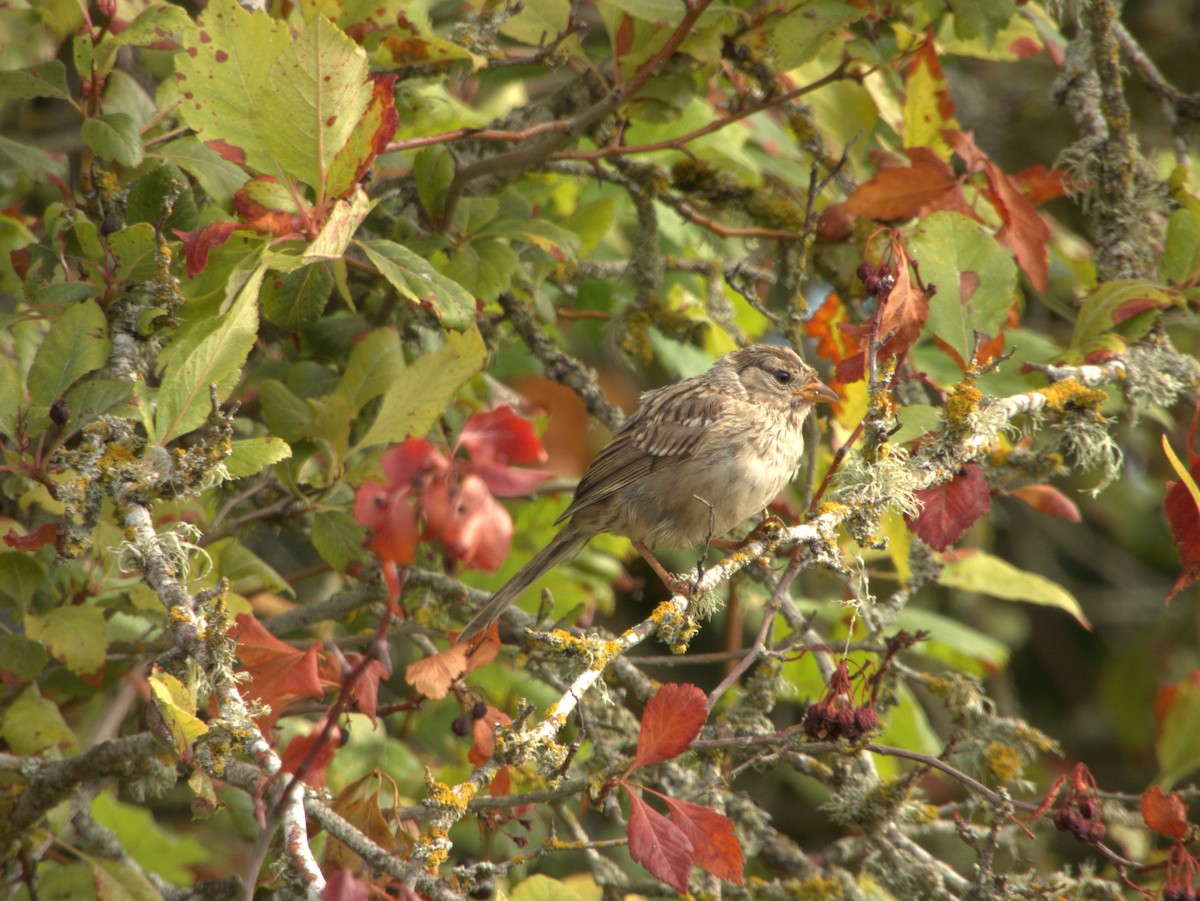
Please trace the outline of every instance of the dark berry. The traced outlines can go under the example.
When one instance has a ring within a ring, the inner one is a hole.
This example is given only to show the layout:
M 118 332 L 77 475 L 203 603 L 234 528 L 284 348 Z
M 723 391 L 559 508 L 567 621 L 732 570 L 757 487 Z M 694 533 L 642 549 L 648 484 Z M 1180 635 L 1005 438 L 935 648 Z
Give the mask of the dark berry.
M 481 719 L 487 714 L 487 706 L 485 702 L 481 701 L 477 701 L 472 708 L 472 715 L 475 720 Z
M 65 425 L 70 418 L 69 408 L 64 399 L 60 398 L 52 403 L 49 410 L 50 419 L 56 424 L 60 426 Z
M 465 713 L 455 718 L 452 724 L 452 730 L 458 737 L 466 737 L 471 731 L 471 721 Z

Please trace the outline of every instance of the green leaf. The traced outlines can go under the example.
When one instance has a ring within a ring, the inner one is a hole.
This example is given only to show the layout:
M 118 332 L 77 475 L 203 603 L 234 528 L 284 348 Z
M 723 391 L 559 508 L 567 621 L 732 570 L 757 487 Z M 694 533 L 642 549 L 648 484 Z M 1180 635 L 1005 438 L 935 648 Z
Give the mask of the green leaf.
M 445 334 L 446 343 L 436 351 L 416 359 L 384 394 L 379 411 L 371 426 L 354 447 L 358 450 L 374 445 L 395 443 L 412 436 L 423 436 L 441 416 L 459 389 L 465 382 L 483 369 L 487 358 L 487 350 L 478 331 L 473 328 L 461 333 L 449 332 Z
M 384 393 L 390 386 L 403 376 L 405 364 L 398 333 L 392 328 L 380 328 L 368 333 L 355 343 L 337 390 L 356 414 L 370 401 Z
M 107 361 L 110 350 L 107 323 L 104 313 L 96 302 L 88 300 L 68 307 L 54 323 L 38 350 L 28 376 L 27 385 L 29 395 L 34 404 L 48 406 L 64 394 L 69 387 L 85 374 L 101 368 Z
M 241 167 L 223 158 L 220 154 L 203 144 L 197 137 L 190 135 L 162 145 L 158 150 L 162 155 L 196 180 L 206 195 L 216 204 L 223 207 L 228 206 L 237 190 L 247 181 L 248 175 Z
M 135 389 L 132 383 L 106 379 L 92 379 L 80 383 L 70 390 L 65 397 L 69 418 L 67 436 L 74 435 L 84 426 L 104 415 L 112 414 L 125 415 L 136 415 L 133 397 Z
M 946 664 L 957 670 L 964 670 L 980 676 L 1003 669 L 1012 655 L 1008 646 L 992 637 L 958 621 L 931 611 L 908 605 L 897 617 L 896 625 L 912 634 L 924 629 L 930 633 L 930 640 L 916 644 L 913 651 Z
M 264 560 L 252 552 L 239 539 L 229 538 L 215 543 L 208 548 L 214 560 L 216 575 L 229 579 L 234 591 L 242 595 L 248 595 L 262 590 L 294 596 L 294 591 L 282 576 Z
M 39 675 L 50 658 L 43 645 L 22 635 L 0 635 L 0 671 L 15 678 L 18 683 L 30 682 Z
M 987 595 L 1005 600 L 1021 601 L 1059 608 L 1071 614 L 1086 628 L 1092 628 L 1078 602 L 1065 588 L 1039 575 L 1021 570 L 1003 560 L 981 551 L 973 551 L 946 563 L 938 578 L 938 583 L 944 586 Z
M 937 285 L 937 290 L 931 299 L 928 324 L 932 333 L 955 349 L 964 363 L 968 363 L 975 348 L 975 332 L 992 339 L 998 334 L 1015 299 L 1017 284 L 1017 268 L 1010 253 L 1006 252 L 978 223 L 959 213 L 940 211 L 923 218 L 907 244 L 910 256 L 918 262 L 923 281 Z
M 57 705 L 42 696 L 36 685 L 29 685 L 0 716 L 0 733 L 13 753 L 22 756 L 44 755 L 54 759 L 80 751 L 77 738 L 65 721 Z
M 68 161 L 66 155 L 60 152 L 54 152 L 20 143 L 0 135 L 0 153 L 8 157 L 28 177 L 39 182 L 44 182 L 53 177 L 65 180 L 69 177 L 68 172 Z
M 92 880 L 96 898 L 106 901 L 161 901 L 163 896 L 143 873 L 132 867 L 113 860 L 100 859 L 81 854 L 81 858 L 91 866 Z
M 1002 31 L 1016 14 L 1016 3 L 1012 0 L 951 0 L 950 5 L 954 15 L 954 25 L 955 35 L 961 40 L 983 39 L 987 47 L 992 47 L 998 34 Z
M 21 378 L 16 366 L 7 356 L 0 355 L 0 433 L 10 438 L 14 438 L 19 409 L 23 405 L 25 398 L 21 383 Z
M 1159 781 L 1166 790 L 1200 766 L 1200 731 L 1195 727 L 1200 721 L 1200 685 L 1191 679 L 1185 679 L 1175 684 L 1176 691 L 1162 717 L 1155 742 L 1155 748 L 1159 766 Z
M 1164 242 L 1164 249 L 1158 265 L 1159 276 L 1162 281 L 1174 284 L 1194 281 L 1200 273 L 1200 230 L 1196 218 L 1190 210 L 1178 209 L 1172 213 L 1168 220 Z
M 365 559 L 363 544 L 366 531 L 353 517 L 342 511 L 333 510 L 314 513 L 311 537 L 313 546 L 324 561 L 338 572 L 345 572 L 351 563 Z
M 35 557 L 26 553 L 16 551 L 0 552 L 0 594 L 9 598 L 17 604 L 22 611 L 27 610 L 38 588 L 46 584 L 47 574 L 44 565 Z
M 280 174 L 261 131 L 266 108 L 278 99 L 271 83 L 272 65 L 292 48 L 286 24 L 267 15 L 251 13 L 232 0 L 213 0 L 198 20 L 199 30 L 175 58 L 177 75 L 184 101 L 179 108 L 180 115 L 202 141 L 220 140 L 242 151 L 249 166 L 263 173 Z
M 312 436 L 313 418 L 311 410 L 306 401 L 295 394 L 282 383 L 276 380 L 265 380 L 260 385 L 259 399 L 269 427 L 273 435 L 279 436 L 292 445 Z
M 455 329 L 466 329 L 475 320 L 475 298 L 458 283 L 443 275 L 424 259 L 402 245 L 386 240 L 356 241 L 372 263 L 401 295 L 417 305 L 429 305 L 445 327 Z
M 148 281 L 154 278 L 157 268 L 157 256 L 158 246 L 154 227 L 144 221 L 119 230 L 108 237 L 109 247 L 117 261 L 116 277 L 122 281 Z
M 155 819 L 147 807 L 119 802 L 108 790 L 96 795 L 91 806 L 91 816 L 101 825 L 113 832 L 124 849 L 136 863 L 176 885 L 189 886 L 195 882 L 195 875 L 190 866 L 211 860 L 212 854 L 203 843 L 192 837 L 178 837 L 167 832 Z M 152 687 L 154 678 L 155 674 L 151 676 Z
M 582 901 L 581 896 L 573 889 L 559 880 L 540 874 L 534 874 L 523 880 L 514 887 L 509 897 L 513 901 Z
M 1149 280 L 1137 279 L 1126 279 L 1107 282 L 1096 288 L 1080 305 L 1069 351 L 1065 356 L 1068 361 L 1079 362 L 1095 351 L 1112 349 L 1115 341 L 1118 350 L 1123 348 L 1126 342 L 1137 340 L 1147 334 L 1164 309 L 1182 302 L 1178 293 Z
M 108 645 L 104 615 L 100 608 L 90 605 L 75 605 L 55 608 L 44 615 L 26 614 L 24 620 L 26 633 L 30 638 L 43 642 L 52 656 L 64 663 L 70 671 L 81 678 L 88 679 L 98 676 L 103 669 Z
M 504 291 L 510 288 L 513 274 L 520 265 L 520 259 L 510 246 L 500 241 L 486 238 L 480 238 L 457 248 L 454 256 L 445 267 L 445 273 L 485 303 L 493 301 Z
M 259 473 L 268 466 L 291 457 L 292 453 L 290 446 L 282 439 L 277 437 L 260 437 L 232 441 L 230 456 L 225 459 L 224 465 L 233 479 L 244 478 Z
M 170 441 L 197 428 L 206 420 L 210 410 L 209 385 L 217 384 L 217 399 L 224 402 L 240 379 L 241 369 L 257 336 L 258 318 L 258 296 L 266 269 L 261 263 L 238 293 L 229 310 L 219 318 L 214 329 L 206 334 L 193 349 L 176 357 L 167 368 L 158 397 L 155 426 L 158 443 L 165 445 Z
M 815 0 L 815 2 L 799 4 L 780 20 L 774 20 L 767 37 L 767 49 L 772 53 L 781 71 L 793 69 L 815 58 L 822 49 L 842 40 L 842 29 L 866 15 L 866 11 L 835 0 Z
M 126 167 L 135 168 L 141 164 L 144 154 L 144 148 L 137 124 L 133 117 L 125 113 L 110 113 L 86 119 L 81 127 L 81 135 L 85 143 L 103 159 L 115 161 Z
M 261 294 L 261 304 L 264 319 L 290 332 L 302 331 L 318 319 L 325 308 L 333 289 L 334 281 L 326 263 L 318 262 L 287 273 L 273 273 L 265 278 Z
M 127 197 L 127 222 L 131 225 L 138 223 L 147 223 L 153 227 L 163 223 L 163 231 L 170 236 L 176 230 L 190 231 L 199 225 L 199 215 L 191 187 L 185 175 L 174 163 L 168 162 L 152 167 L 132 184 Z M 170 214 L 163 218 L 169 201 L 170 205 Z
M 66 78 L 66 69 L 64 64 L 57 60 L 51 60 L 37 66 L 0 72 L 0 101 L 14 101 L 46 97 L 71 101 L 72 97 Z
M 325 18 L 320 16 L 305 28 L 288 51 L 279 57 L 272 67 L 270 78 L 275 90 L 263 112 L 262 126 L 267 150 L 286 172 L 315 187 L 323 187 L 325 173 L 361 118 L 371 95 L 365 51 Z
M 441 220 L 445 196 L 454 175 L 454 161 L 449 151 L 444 147 L 435 146 L 422 149 L 417 154 L 414 161 L 412 171 L 417 188 L 418 197 L 427 214 L 434 220 Z

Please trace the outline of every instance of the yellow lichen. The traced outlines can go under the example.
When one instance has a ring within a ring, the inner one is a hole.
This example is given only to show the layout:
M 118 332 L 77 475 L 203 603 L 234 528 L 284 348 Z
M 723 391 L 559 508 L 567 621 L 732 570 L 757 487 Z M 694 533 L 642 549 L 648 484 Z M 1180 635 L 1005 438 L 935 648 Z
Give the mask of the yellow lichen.
M 1067 379 L 1036 391 L 1045 398 L 1047 411 L 1057 413 L 1084 411 L 1097 415 L 1108 397 L 1106 391 L 1087 387 L 1072 379 Z
M 993 741 L 987 746 L 986 757 L 988 766 L 996 777 L 1002 782 L 1006 782 L 1018 777 L 1023 769 L 1020 757 L 1014 749 L 1003 742 Z

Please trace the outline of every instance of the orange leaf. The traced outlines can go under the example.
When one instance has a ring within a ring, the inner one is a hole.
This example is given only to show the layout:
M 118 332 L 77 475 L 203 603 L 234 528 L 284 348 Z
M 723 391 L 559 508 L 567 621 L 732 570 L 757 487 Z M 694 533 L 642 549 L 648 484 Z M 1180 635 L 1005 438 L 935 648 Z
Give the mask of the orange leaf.
M 628 825 L 628 848 L 631 857 L 653 875 L 682 894 L 687 892 L 688 879 L 694 859 L 694 847 L 685 832 L 662 814 L 650 807 L 644 800 L 630 792 L 630 815 Z
M 419 692 L 432 700 L 440 700 L 446 696 L 451 685 L 465 673 L 467 665 L 467 646 L 458 644 L 409 665 L 406 670 L 405 681 Z
M 486 665 L 494 660 L 498 654 L 501 646 L 499 635 L 499 623 L 493 623 L 487 629 L 471 642 L 467 655 L 467 665 L 464 675 L 474 671 Z M 457 638 L 457 632 L 453 636 Z
M 685 751 L 697 736 L 707 717 L 707 698 L 703 691 L 692 684 L 667 683 L 661 686 L 647 704 L 642 717 L 637 753 L 626 774 L 640 767 L 674 758 Z
M 1077 523 L 1081 521 L 1081 516 L 1077 505 L 1058 489 L 1046 484 L 1036 484 L 1018 487 L 1007 493 L 1021 500 L 1037 511 Z
M 473 744 L 468 754 L 469 761 L 476 766 L 480 766 L 490 760 L 494 752 L 494 743 L 496 727 L 500 725 L 507 725 L 511 723 L 511 719 L 508 715 L 494 707 L 487 705 L 484 716 L 474 720 L 472 730 Z
M 984 168 L 989 188 L 986 194 L 1005 224 L 997 235 L 998 240 L 1005 241 L 1011 246 L 1018 265 L 1026 272 L 1035 289 L 1044 294 L 1048 286 L 1048 253 L 1046 245 L 1050 237 L 1050 230 L 1045 222 L 1008 176 L 994 163 L 988 160 Z
M 917 148 L 909 153 L 913 166 L 883 169 L 851 195 L 844 204 L 845 210 L 855 216 L 884 220 L 901 219 L 915 216 L 932 204 L 945 199 L 945 195 L 959 190 L 957 178 L 952 168 L 925 148 Z
M 1176 839 L 1182 839 L 1187 833 L 1189 829 L 1187 814 L 1187 805 L 1178 793 L 1164 793 L 1160 786 L 1154 786 L 1141 796 L 1140 805 L 1142 816 L 1148 827 L 1155 831 Z
M 956 542 L 990 507 L 990 492 L 979 465 L 967 463 L 954 478 L 947 482 L 917 491 L 916 495 L 923 505 L 918 517 L 905 517 L 910 530 L 936 551 L 944 551 Z
M 907 253 L 899 238 L 892 235 L 889 248 L 893 261 L 891 268 L 895 275 L 895 284 L 869 320 L 861 325 L 841 324 L 841 328 L 863 348 L 867 347 L 872 331 L 876 329 L 881 343 L 878 355 L 880 360 L 890 359 L 908 350 L 918 339 L 929 316 L 929 297 L 913 280 Z M 836 366 L 836 381 L 845 384 L 861 380 L 865 374 L 865 361 L 862 353 L 854 353 Z
M 242 694 L 249 700 L 258 700 L 269 705 L 276 715 L 291 700 L 301 697 L 322 698 L 325 693 L 319 675 L 319 643 L 313 642 L 306 650 L 301 651 L 275 638 L 252 616 L 242 614 L 237 617 L 235 627 L 231 634 L 237 642 L 237 654 L 245 671 L 252 679 L 242 687 Z
M 734 831 L 733 823 L 727 817 L 700 805 L 672 798 L 664 795 L 663 799 L 668 807 L 672 820 L 693 844 L 695 862 L 704 870 L 717 878 L 732 881 L 739 885 L 743 884 L 744 854 Z

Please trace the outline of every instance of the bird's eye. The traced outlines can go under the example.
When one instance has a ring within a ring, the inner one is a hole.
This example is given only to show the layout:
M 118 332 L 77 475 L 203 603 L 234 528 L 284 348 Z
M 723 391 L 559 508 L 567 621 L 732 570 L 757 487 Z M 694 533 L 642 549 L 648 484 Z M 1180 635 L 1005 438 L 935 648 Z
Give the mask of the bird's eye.
M 774 374 L 775 379 L 781 384 L 788 384 L 792 379 L 792 373 L 786 370 L 776 370 Z

